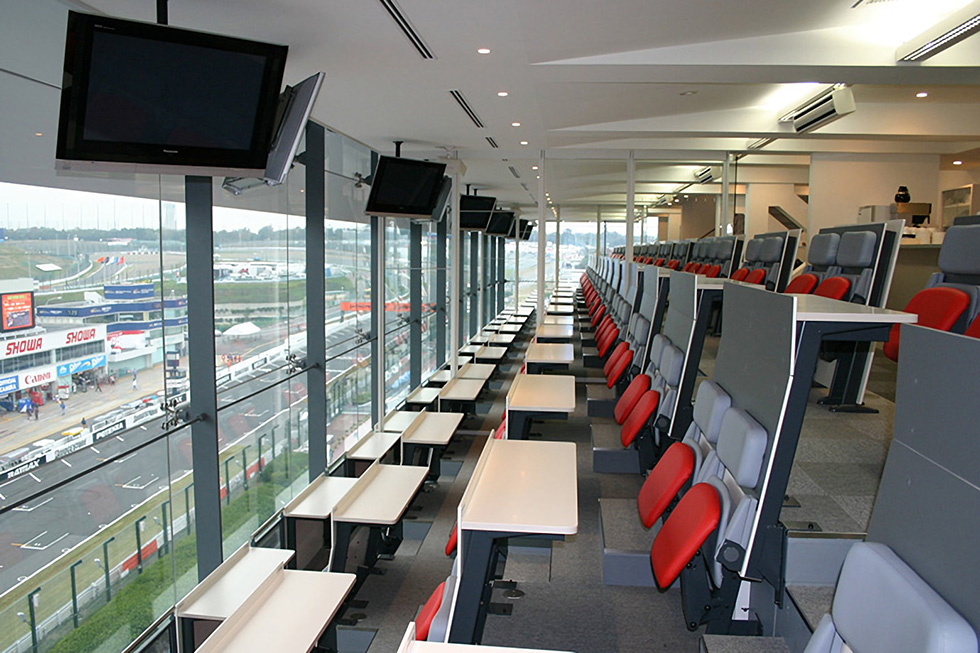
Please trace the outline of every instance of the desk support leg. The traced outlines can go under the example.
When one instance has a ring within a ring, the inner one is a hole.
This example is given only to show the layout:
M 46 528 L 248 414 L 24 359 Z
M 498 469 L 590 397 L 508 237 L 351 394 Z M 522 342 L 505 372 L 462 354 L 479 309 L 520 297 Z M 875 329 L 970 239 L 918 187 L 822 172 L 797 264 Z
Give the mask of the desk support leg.
M 331 562 L 329 570 L 333 572 L 343 573 L 345 570 L 349 546 L 354 525 L 349 523 L 341 522 L 336 522 L 335 527 L 336 537 L 331 550 Z
M 487 608 L 484 602 L 484 590 L 492 580 L 491 576 L 492 572 L 494 534 L 489 532 L 463 530 L 459 545 L 463 554 L 463 568 L 459 570 L 459 583 L 457 593 L 457 601 L 448 641 L 452 643 L 467 644 L 480 644 Z
M 528 438 L 528 432 L 530 429 L 530 420 L 527 414 L 523 411 L 517 411 L 511 410 L 508 415 L 507 434 L 508 439 L 525 440 Z

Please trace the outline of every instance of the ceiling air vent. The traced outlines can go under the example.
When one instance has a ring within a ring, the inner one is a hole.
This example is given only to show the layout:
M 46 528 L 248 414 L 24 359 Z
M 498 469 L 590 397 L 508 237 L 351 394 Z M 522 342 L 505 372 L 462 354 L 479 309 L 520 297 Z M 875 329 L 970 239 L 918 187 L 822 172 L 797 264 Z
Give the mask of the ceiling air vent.
M 456 90 L 451 90 L 449 93 L 471 120 L 478 128 L 483 129 L 485 126 L 460 91 Z
M 515 178 L 520 179 L 520 176 L 518 172 L 515 168 L 514 166 L 508 166 L 508 168 L 510 172 Z
M 381 3 L 424 60 L 433 60 L 435 57 L 424 41 L 398 7 L 393 0 L 380 0 Z
M 500 147 L 499 146 L 495 140 L 491 137 L 486 137 L 487 142 L 489 143 L 491 147 L 496 149 Z

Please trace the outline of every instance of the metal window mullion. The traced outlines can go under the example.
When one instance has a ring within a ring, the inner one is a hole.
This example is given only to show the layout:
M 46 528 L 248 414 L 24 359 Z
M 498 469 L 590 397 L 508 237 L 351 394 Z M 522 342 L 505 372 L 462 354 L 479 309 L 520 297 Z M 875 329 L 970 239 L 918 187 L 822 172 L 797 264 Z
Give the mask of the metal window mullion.
M 439 222 L 437 227 L 436 246 L 437 267 L 436 276 L 436 316 L 435 320 L 436 336 L 436 366 L 441 367 L 445 361 L 447 334 L 447 303 L 446 299 L 447 287 L 447 251 L 448 217 Z
M 476 334 L 479 322 L 480 313 L 478 300 L 480 295 L 479 284 L 479 273 L 480 269 L 479 262 L 480 258 L 479 256 L 480 234 L 473 232 L 470 238 L 470 270 L 469 319 L 469 325 L 468 336 L 472 336 Z
M 409 233 L 410 238 L 409 247 L 410 301 L 410 310 L 409 314 L 410 324 L 409 342 L 410 346 L 410 387 L 414 388 L 421 385 L 422 346 L 421 318 L 422 314 L 422 226 L 418 223 L 411 223 Z
M 325 256 L 325 128 L 310 121 L 306 127 L 305 170 L 306 251 L 307 363 L 308 417 L 307 421 L 309 454 L 308 478 L 311 482 L 326 470 L 327 456 L 326 375 Z

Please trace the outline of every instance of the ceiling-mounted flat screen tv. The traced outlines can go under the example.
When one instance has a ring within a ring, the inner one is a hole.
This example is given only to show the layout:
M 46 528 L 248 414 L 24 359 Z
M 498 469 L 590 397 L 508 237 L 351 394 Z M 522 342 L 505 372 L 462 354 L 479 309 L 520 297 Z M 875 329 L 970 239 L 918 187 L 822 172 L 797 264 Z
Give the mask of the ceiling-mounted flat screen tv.
M 444 176 L 440 190 L 434 208 L 430 217 L 431 221 L 436 222 L 441 221 L 445 213 L 450 195 L 452 190 L 452 178 L 448 176 Z
M 515 216 L 514 211 L 494 211 L 491 216 L 486 229 L 487 235 L 506 236 L 511 232 Z
M 446 164 L 442 163 L 385 156 L 381 156 L 372 177 L 372 185 L 365 210 L 366 214 L 376 216 L 413 218 L 423 220 L 431 220 L 442 189 L 443 190 Z
M 69 11 L 56 157 L 58 168 L 205 175 L 264 176 L 267 164 L 288 47 L 152 24 Z
M 460 228 L 466 230 L 485 230 L 487 226 L 496 203 L 496 197 L 469 195 L 461 195 L 459 203 L 460 211 Z
M 520 238 L 525 241 L 530 240 L 531 235 L 535 225 L 532 221 L 526 220 L 520 220 L 521 226 L 521 234 Z

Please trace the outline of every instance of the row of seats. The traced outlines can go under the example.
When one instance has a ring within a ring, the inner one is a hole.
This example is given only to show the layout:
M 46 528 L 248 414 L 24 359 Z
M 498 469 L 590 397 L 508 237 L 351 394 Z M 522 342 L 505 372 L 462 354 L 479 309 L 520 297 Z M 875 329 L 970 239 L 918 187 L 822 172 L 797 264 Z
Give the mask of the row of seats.
M 878 260 L 878 238 L 873 232 L 861 230 L 841 233 L 831 232 L 817 234 L 811 239 L 803 272 L 792 280 L 784 292 L 803 294 L 813 293 L 833 298 L 864 304 L 868 303 L 876 264 Z

